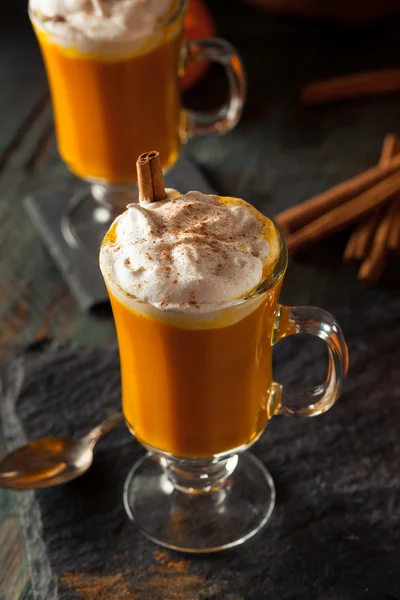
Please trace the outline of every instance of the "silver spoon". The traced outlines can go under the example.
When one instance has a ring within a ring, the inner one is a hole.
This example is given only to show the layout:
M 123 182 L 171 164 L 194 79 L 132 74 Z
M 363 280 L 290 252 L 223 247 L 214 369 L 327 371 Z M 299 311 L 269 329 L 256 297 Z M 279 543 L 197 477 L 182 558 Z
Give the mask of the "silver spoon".
M 50 487 L 64 483 L 79 477 L 88 470 L 92 463 L 94 447 L 99 440 L 124 421 L 123 413 L 119 412 L 114 414 L 104 422 L 96 427 L 81 439 L 69 437 L 47 437 L 35 440 L 7 455 L 0 462 L 0 487 L 18 490 L 23 490 Z

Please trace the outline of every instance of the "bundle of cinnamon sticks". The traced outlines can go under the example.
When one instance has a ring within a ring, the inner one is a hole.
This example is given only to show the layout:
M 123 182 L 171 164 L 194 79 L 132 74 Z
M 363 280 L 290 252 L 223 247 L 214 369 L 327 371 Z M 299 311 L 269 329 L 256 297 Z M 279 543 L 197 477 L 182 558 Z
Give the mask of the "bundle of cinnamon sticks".
M 294 254 L 303 250 L 339 231 L 343 230 L 351 225 L 355 225 L 344 252 L 344 259 L 361 262 L 357 276 L 366 282 L 376 283 L 381 278 L 390 254 L 400 250 L 400 140 L 395 134 L 389 134 L 385 137 L 379 164 L 352 178 L 300 204 L 290 208 L 277 215 L 276 222 L 285 236 L 289 252 Z

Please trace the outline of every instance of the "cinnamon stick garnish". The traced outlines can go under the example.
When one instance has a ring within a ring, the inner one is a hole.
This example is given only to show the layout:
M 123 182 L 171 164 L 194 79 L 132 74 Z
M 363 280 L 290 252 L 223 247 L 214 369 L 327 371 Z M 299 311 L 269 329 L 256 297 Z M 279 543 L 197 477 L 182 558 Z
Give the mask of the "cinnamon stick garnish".
M 395 92 L 400 90 L 400 69 L 386 69 L 343 76 L 314 82 L 309 84 L 304 87 L 301 93 L 301 101 L 304 105 L 309 106 L 318 105 L 375 95 Z
M 382 215 L 382 207 L 372 213 L 366 218 L 359 223 L 350 236 L 344 252 L 344 259 L 348 261 L 351 260 L 362 260 L 367 256 L 370 245 Z M 380 158 L 379 162 L 379 166 L 384 167 L 388 165 L 393 157 L 399 152 L 399 140 L 396 134 L 390 133 L 385 136 Z
M 151 151 L 140 155 L 136 163 L 139 192 L 139 199 L 140 203 L 156 202 L 166 199 L 166 194 L 159 152 L 155 151 Z
M 400 173 L 395 173 L 342 205 L 329 211 L 328 212 L 287 237 L 287 247 L 291 253 L 298 252 L 344 228 L 353 223 L 383 204 L 396 193 L 400 190 Z
M 348 200 L 362 193 L 400 169 L 400 154 L 391 160 L 389 164 L 384 167 L 377 165 L 359 174 L 344 182 L 339 184 L 307 201 L 289 208 L 276 216 L 275 220 L 278 226 L 285 232 L 294 232 L 327 212 L 339 206 Z

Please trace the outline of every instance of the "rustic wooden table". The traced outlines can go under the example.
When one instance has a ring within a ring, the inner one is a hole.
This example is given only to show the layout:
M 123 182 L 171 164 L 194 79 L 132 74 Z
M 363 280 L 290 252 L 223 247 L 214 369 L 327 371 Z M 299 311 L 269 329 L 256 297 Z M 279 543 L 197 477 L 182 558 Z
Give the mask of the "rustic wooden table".
M 246 198 L 270 215 L 359 171 L 377 160 L 384 134 L 392 130 L 400 132 L 400 98 L 391 97 L 311 110 L 300 109 L 297 100 L 298 85 L 314 78 L 365 68 L 392 66 L 399 46 L 397 20 L 354 32 L 319 24 L 267 16 L 255 9 L 246 8 L 238 2 L 232 2 L 228 12 L 225 0 L 214 0 L 211 4 L 216 17 L 219 33 L 237 45 L 245 60 L 249 82 L 249 99 L 243 120 L 235 131 L 223 138 L 192 140 L 186 151 L 201 167 L 217 190 Z M 66 285 L 22 207 L 22 198 L 32 186 L 50 187 L 73 179 L 58 157 L 45 75 L 38 48 L 28 21 L 24 2 L 8 2 L 9 16 L 1 25 L 0 52 L 0 346 L 3 357 L 15 347 L 44 336 L 86 345 L 106 344 L 115 338 L 111 318 L 80 312 Z M 284 300 L 291 303 L 310 303 L 330 308 L 341 306 L 356 307 L 385 301 L 396 293 L 396 268 L 392 267 L 386 282 L 378 289 L 368 289 L 357 281 L 353 270 L 340 262 L 345 236 L 340 236 L 306 254 L 290 266 L 283 292 Z M 30 597 L 29 576 L 13 494 L 0 490 L 0 600 L 13 600 Z M 186 99 L 193 104 L 212 102 L 220 91 L 220 73 L 216 68 Z M 0 455 L 5 448 L 0 435 Z

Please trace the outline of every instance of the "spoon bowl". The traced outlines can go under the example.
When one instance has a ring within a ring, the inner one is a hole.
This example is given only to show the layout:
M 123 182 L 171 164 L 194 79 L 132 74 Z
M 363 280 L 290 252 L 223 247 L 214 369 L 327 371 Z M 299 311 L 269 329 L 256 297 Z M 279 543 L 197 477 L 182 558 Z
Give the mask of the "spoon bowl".
M 47 437 L 33 441 L 9 454 L 0 463 L 0 484 L 11 489 L 41 488 L 57 485 L 72 480 L 86 472 L 93 462 L 93 449 L 86 441 L 67 437 Z
M 105 422 L 94 429 L 88 435 L 81 439 L 70 437 L 46 437 L 32 441 L 24 446 L 17 449 L 0 460 L 0 487 L 16 490 L 24 490 L 50 487 L 62 484 L 72 480 L 84 474 L 89 468 L 93 461 L 93 450 L 98 440 L 124 421 L 122 413 L 116 413 Z

